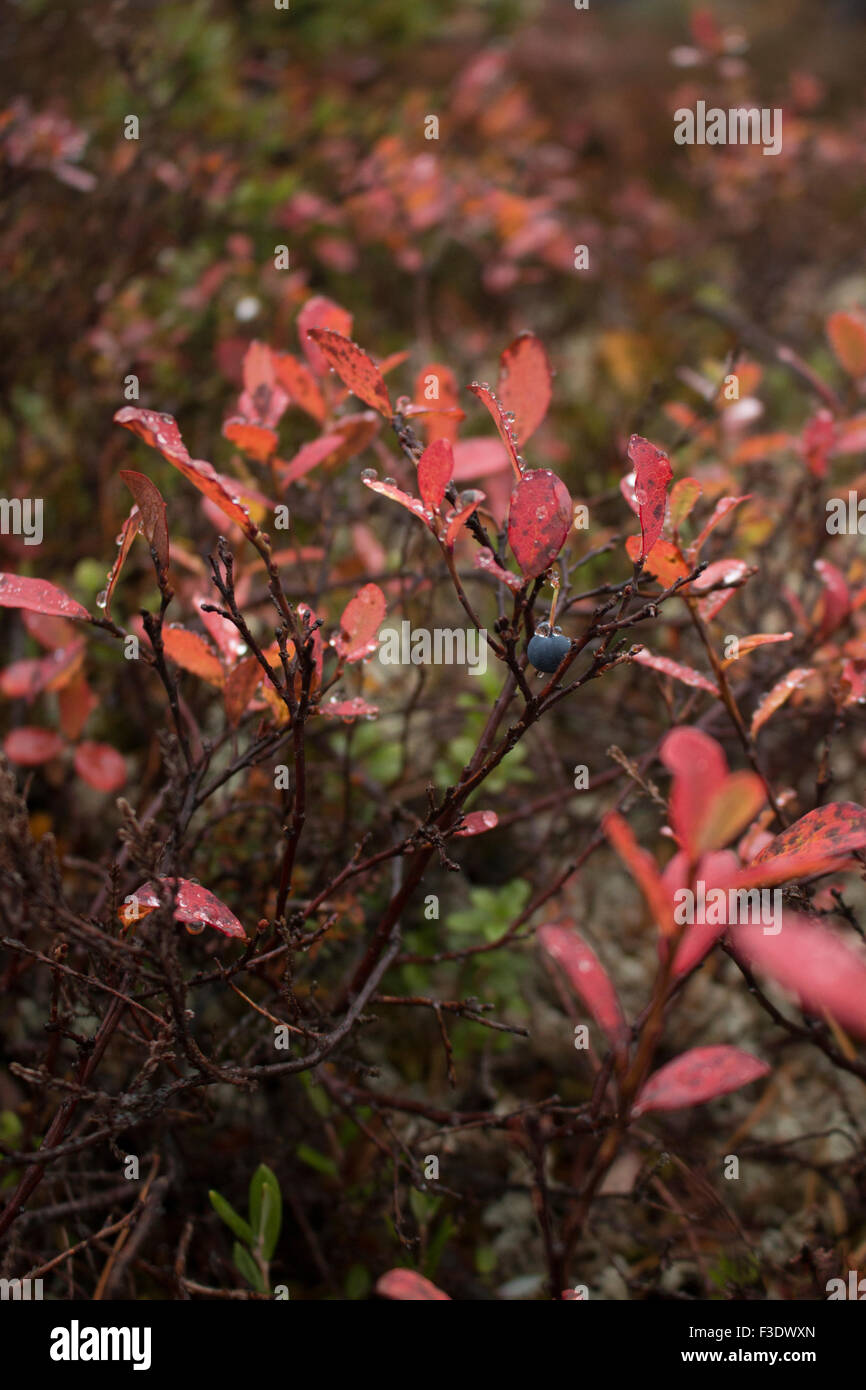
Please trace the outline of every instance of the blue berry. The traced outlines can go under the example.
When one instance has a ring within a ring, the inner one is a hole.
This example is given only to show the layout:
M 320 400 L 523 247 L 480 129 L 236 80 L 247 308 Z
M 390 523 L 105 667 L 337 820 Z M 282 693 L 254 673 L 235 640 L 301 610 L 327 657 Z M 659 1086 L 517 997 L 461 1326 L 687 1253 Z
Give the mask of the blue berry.
M 538 671 L 546 673 L 554 673 L 570 649 L 570 641 L 558 627 L 551 630 L 547 623 L 540 624 L 528 645 L 527 654 L 530 664 Z

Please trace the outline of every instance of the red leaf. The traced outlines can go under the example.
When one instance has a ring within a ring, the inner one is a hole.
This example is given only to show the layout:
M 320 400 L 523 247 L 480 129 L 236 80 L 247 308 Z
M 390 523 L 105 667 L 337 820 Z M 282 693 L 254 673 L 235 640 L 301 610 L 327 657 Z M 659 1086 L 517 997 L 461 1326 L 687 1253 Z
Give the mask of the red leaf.
M 664 521 L 667 488 L 673 476 L 671 466 L 666 454 L 641 436 L 633 435 L 628 444 L 628 455 L 636 473 L 634 486 L 642 537 L 640 559 L 645 559 L 661 534 Z
M 76 629 L 64 619 L 51 617 L 26 609 L 23 614 L 24 624 L 29 634 L 44 648 L 50 651 L 69 646 L 75 638 Z
M 491 551 L 485 547 L 475 553 L 474 562 L 474 567 L 494 577 L 497 581 L 505 583 L 512 591 L 517 592 L 523 587 L 522 581 L 510 571 L 505 569 L 499 565 Z
M 866 963 L 862 951 L 851 949 L 844 940 L 822 924 L 785 912 L 780 933 L 775 935 L 765 934 L 749 926 L 739 926 L 730 931 L 735 952 L 748 964 L 769 975 L 782 986 L 797 996 L 803 1009 L 820 1016 L 828 1015 L 845 1029 L 859 1036 L 866 1036 Z
M 440 507 L 453 472 L 454 462 L 452 447 L 447 439 L 439 438 L 428 445 L 418 462 L 418 483 L 421 496 L 426 506 L 435 512 Z
M 700 730 L 686 726 L 680 726 L 670 731 L 663 741 L 660 751 L 661 761 L 673 775 L 669 806 L 672 826 L 680 844 L 694 859 L 698 846 L 698 829 L 708 804 L 721 792 L 729 775 L 726 758 L 720 745 L 712 738 Z
M 288 395 L 277 382 L 273 356 L 269 347 L 260 341 L 252 341 L 249 346 L 243 361 L 243 378 L 244 390 L 238 402 L 238 410 L 243 419 L 251 421 L 257 426 L 272 427 L 276 425 L 288 405 Z
M 643 894 L 660 929 L 666 935 L 672 934 L 675 929 L 672 897 L 651 854 L 640 847 L 627 821 L 618 812 L 609 812 L 603 817 L 602 828 L 609 842 L 628 869 Z
M 421 1274 L 404 1268 L 395 1268 L 382 1275 L 377 1282 L 376 1291 L 380 1296 L 402 1301 L 451 1301 L 449 1296 Z
M 432 519 L 422 501 L 405 492 L 395 484 L 381 480 L 373 476 L 366 476 L 362 472 L 361 477 L 364 484 L 373 491 L 394 500 L 417 516 L 429 525 Z
M 67 739 L 74 740 L 78 739 L 90 715 L 99 703 L 84 676 L 79 672 L 69 685 L 65 686 L 59 691 L 58 698 L 61 731 Z
M 479 490 L 468 489 L 458 494 L 458 502 L 456 507 L 448 511 L 445 518 L 446 526 L 444 539 L 446 545 L 449 550 L 453 549 L 457 537 L 469 518 L 485 498 L 485 493 Z
M 241 417 L 231 417 L 223 422 L 222 435 L 234 444 L 244 453 L 260 462 L 265 462 L 271 457 L 277 448 L 278 436 L 275 430 L 253 423 Z
M 770 718 L 789 698 L 800 687 L 815 673 L 813 668 L 794 668 L 781 678 L 761 700 L 753 715 L 750 727 L 750 734 L 754 738 L 757 733 Z
M 792 640 L 794 633 L 789 631 L 781 634 L 760 633 L 747 636 L 738 640 L 737 656 L 728 657 L 722 662 L 722 666 L 726 668 L 746 655 L 751 651 L 764 645 L 777 643 Z
M 508 521 L 508 539 L 516 559 L 524 575 L 531 578 L 543 573 L 553 562 L 565 543 L 572 521 L 572 505 L 569 493 L 559 478 L 549 470 L 541 469 L 525 473 L 511 494 Z
M 370 583 L 362 587 L 347 605 L 340 619 L 340 631 L 333 643 L 340 657 L 351 663 L 361 660 L 376 650 L 376 636 L 386 613 L 386 600 L 382 591 L 376 584 Z
M 463 822 L 458 830 L 454 833 L 454 838 L 474 837 L 495 828 L 498 823 L 498 816 L 496 812 L 491 810 L 469 812 L 465 816 Z
M 10 573 L 0 573 L 0 607 L 27 609 L 41 614 L 86 620 L 90 621 L 90 615 L 86 609 L 62 590 L 47 581 L 15 575 Z
M 719 693 L 715 685 L 699 672 L 689 667 L 662 656 L 657 655 L 642 647 L 635 654 L 633 658 L 636 662 L 678 680 L 685 685 L 703 690 L 717 697 Z
M 523 463 L 517 451 L 516 443 L 517 437 L 515 423 L 510 417 L 501 401 L 497 398 L 486 383 L 473 382 L 466 388 L 482 401 L 493 419 L 517 478 L 520 479 L 523 472 Z
M 163 645 L 166 653 L 177 665 L 216 686 L 221 687 L 224 682 L 224 672 L 218 657 L 206 641 L 198 634 L 179 626 L 168 626 L 163 629 L 162 636 Z
M 734 595 L 749 568 L 744 561 L 737 559 L 723 559 L 710 564 L 704 572 L 691 584 L 690 589 L 695 592 L 703 592 L 725 581 L 732 587 L 723 587 L 701 599 L 698 605 L 698 612 L 705 622 L 712 620 Z
M 308 367 L 290 354 L 274 354 L 274 364 L 277 377 L 290 399 L 320 424 L 324 422 L 326 415 L 325 403 L 317 381 Z
M 143 884 L 131 895 L 136 901 L 121 908 L 119 915 L 126 924 L 138 920 L 148 912 L 160 906 L 160 888 L 163 900 L 170 901 L 172 888 L 176 891 L 174 920 L 200 927 L 210 926 L 230 937 L 246 939 L 246 934 L 241 924 L 228 907 L 205 888 L 190 880 L 165 878 Z M 134 915 L 137 901 L 138 916 Z
M 679 547 L 661 537 L 652 548 L 645 560 L 645 568 L 657 578 L 664 588 L 671 587 L 678 579 L 687 577 L 690 572 L 680 555 Z M 637 563 L 640 557 L 642 539 L 637 536 L 629 536 L 626 540 L 626 550 L 633 563 Z
M 614 986 L 595 954 L 572 926 L 566 923 L 552 923 L 541 926 L 537 933 L 540 944 L 549 957 L 559 966 L 574 991 L 587 1007 L 598 1025 L 612 1043 L 617 1043 L 625 1035 L 626 1025 Z
M 866 376 L 866 320 L 861 314 L 839 311 L 829 316 L 826 325 L 826 332 L 834 353 L 841 366 L 853 377 L 858 378 Z
M 251 655 L 238 662 L 226 676 L 223 694 L 227 717 L 233 727 L 239 723 L 264 675 L 262 668 L 256 656 Z
M 342 442 L 342 436 L 333 431 L 303 445 L 291 461 L 287 462 L 280 459 L 275 460 L 275 466 L 280 485 L 284 488 L 310 471 L 325 459 L 332 455 Z
M 258 531 L 247 510 L 227 488 L 208 461 L 192 459 L 183 443 L 175 420 L 169 415 L 132 407 L 125 407 L 114 414 L 114 420 L 130 430 L 159 451 L 201 492 L 250 537 L 256 535 Z
M 814 566 L 824 588 L 817 610 L 818 630 L 815 637 L 815 643 L 820 644 L 842 623 L 849 613 L 851 605 L 851 597 L 845 577 L 835 565 L 823 559 L 817 559 Z
M 118 550 L 113 564 L 107 577 L 106 588 L 97 598 L 97 605 L 105 609 L 106 615 L 110 617 L 113 594 L 122 569 L 141 524 L 140 513 L 137 504 L 132 507 L 129 515 L 123 523 L 118 541 Z
M 531 333 L 522 333 L 503 352 L 500 359 L 500 373 L 498 385 L 498 396 L 505 410 L 515 416 L 516 443 L 520 446 L 534 433 L 545 417 L 552 397 L 552 374 L 545 350 L 540 340 Z
M 716 504 L 712 514 L 705 524 L 694 542 L 690 545 L 687 553 L 690 560 L 694 560 L 699 554 L 705 540 L 716 526 L 732 511 L 743 502 L 750 499 L 751 494 L 743 496 L 724 496 Z
M 204 626 L 215 643 L 222 659 L 226 664 L 231 665 L 240 659 L 246 652 L 246 645 L 234 623 L 211 610 L 205 611 L 202 605 L 212 603 L 209 596 L 195 595 L 194 605 Z
M 311 368 L 318 376 L 327 377 L 329 370 L 329 364 L 316 344 L 308 335 L 310 329 L 331 329 L 346 337 L 352 334 L 353 320 L 351 314 L 329 299 L 322 296 L 314 296 L 305 303 L 297 316 L 297 326 L 299 341 Z
M 369 356 L 348 338 L 329 328 L 313 328 L 308 331 L 308 337 L 314 341 L 331 367 L 335 370 L 347 388 L 361 400 L 387 417 L 393 415 L 387 388 L 379 370 Z
M 148 476 L 131 470 L 120 470 L 120 475 L 132 494 L 139 511 L 141 528 L 148 542 L 154 549 L 158 557 L 160 566 L 164 569 L 168 568 L 170 558 L 166 511 L 166 505 L 157 487 Z
M 79 776 L 92 787 L 101 792 L 111 793 L 123 786 L 127 779 L 127 770 L 125 761 L 119 752 L 108 744 L 84 741 L 76 747 L 74 755 L 74 765 Z
M 374 411 L 366 411 L 350 415 L 345 415 L 334 421 L 330 427 L 330 433 L 341 441 L 338 445 L 329 461 L 335 465 L 344 462 L 362 452 L 370 443 L 380 430 L 382 421 L 378 413 Z
M 36 766 L 56 757 L 64 748 L 64 741 L 56 732 L 35 726 L 21 726 L 8 733 L 3 744 L 5 754 L 11 762 L 24 766 Z
M 690 1050 L 659 1069 L 647 1080 L 631 1113 L 636 1116 L 652 1110 L 675 1110 L 706 1102 L 735 1090 L 769 1074 L 770 1068 L 766 1063 L 735 1047 L 724 1045 L 714 1045 Z

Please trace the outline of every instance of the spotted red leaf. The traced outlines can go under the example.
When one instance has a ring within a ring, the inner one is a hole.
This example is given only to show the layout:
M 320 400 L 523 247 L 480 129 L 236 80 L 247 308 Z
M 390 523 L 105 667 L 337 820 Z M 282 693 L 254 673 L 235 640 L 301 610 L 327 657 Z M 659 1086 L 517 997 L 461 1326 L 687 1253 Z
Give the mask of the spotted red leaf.
M 366 404 L 388 417 L 393 415 L 387 388 L 378 368 L 370 357 L 356 344 L 338 332 L 327 328 L 313 328 L 308 331 L 308 335 L 319 348 L 324 357 L 350 391 Z
M 362 587 L 346 606 L 340 620 L 340 630 L 334 642 L 338 655 L 350 663 L 361 660 L 376 650 L 376 638 L 386 612 L 386 600 L 382 591 L 376 584 L 370 583 Z
M 170 902 L 172 891 L 175 892 L 174 920 L 202 928 L 209 926 L 230 937 L 246 939 L 244 928 L 229 908 L 207 889 L 188 879 L 160 879 L 142 884 L 130 897 L 134 900 L 124 905 L 119 914 L 127 924 L 140 918 L 161 905 L 161 899 Z
M 687 1051 L 651 1075 L 641 1091 L 632 1112 L 636 1116 L 651 1111 L 675 1110 L 707 1102 L 735 1090 L 769 1074 L 768 1064 L 733 1046 L 715 1045 Z
M 688 686 L 699 689 L 718 697 L 718 689 L 710 680 L 694 669 L 665 657 L 650 652 L 642 647 L 635 654 L 633 659 L 639 664 L 658 671 L 675 679 Z
M 20 576 L 10 573 L 0 573 L 0 607 L 26 609 L 42 614 L 85 620 L 90 620 L 90 615 L 84 607 L 58 587 L 44 580 Z
M 741 879 L 768 886 L 829 871 L 838 866 L 856 852 L 866 848 L 866 809 L 854 802 L 834 802 L 811 810 L 769 842 L 742 872 Z
M 125 760 L 117 750 L 105 743 L 84 741 L 75 748 L 74 765 L 79 776 L 92 787 L 101 792 L 111 793 L 123 786 L 127 779 L 127 770 Z
M 466 814 L 460 827 L 455 833 L 454 838 L 460 838 L 473 837 L 495 828 L 498 823 L 498 814 L 492 810 L 484 810 L 482 811 L 474 811 Z
M 512 420 L 510 412 L 506 412 L 504 405 L 485 383 L 472 382 L 467 388 L 485 405 L 494 422 L 516 476 L 519 480 L 523 472 L 523 464 L 517 450 L 516 418 Z
M 545 350 L 540 340 L 534 334 L 526 332 L 519 335 L 503 352 L 500 359 L 500 373 L 498 385 L 498 396 L 506 412 L 513 414 L 517 445 L 521 445 L 534 433 L 545 417 L 552 397 L 552 374 Z
M 347 338 L 351 336 L 353 325 L 353 319 L 351 314 L 333 301 L 323 296 L 313 296 L 304 304 L 297 317 L 297 328 L 299 340 L 311 368 L 319 377 L 327 377 L 329 370 L 329 364 L 317 345 L 308 335 L 311 329 L 331 329 Z
M 451 1301 L 450 1297 L 420 1273 L 404 1268 L 395 1268 L 382 1275 L 377 1282 L 376 1291 L 379 1295 L 391 1299 L 403 1301 Z
M 56 732 L 36 726 L 19 726 L 7 735 L 3 744 L 5 754 L 11 762 L 24 766 L 35 766 L 50 760 L 59 754 L 64 746 L 64 741 Z
M 571 925 L 566 923 L 549 923 L 539 928 L 537 935 L 540 944 L 547 955 L 562 971 L 572 989 L 587 1007 L 598 1025 L 611 1042 L 618 1042 L 625 1034 L 626 1024 L 614 986 L 594 952 Z
M 660 537 L 664 521 L 667 489 L 672 477 L 672 469 L 666 454 L 640 435 L 632 435 L 628 447 L 628 455 L 635 472 L 634 488 L 641 528 L 641 549 L 639 559 L 644 560 Z
M 201 492 L 242 529 L 246 535 L 251 537 L 257 534 L 258 529 L 237 495 L 227 487 L 209 462 L 191 458 L 182 440 L 176 423 L 170 415 L 132 407 L 125 407 L 114 414 L 114 420 L 130 430 L 159 451 Z
M 148 476 L 132 470 L 120 470 L 120 476 L 132 494 L 139 511 L 141 529 L 145 537 L 156 553 L 161 567 L 167 570 L 170 558 L 166 511 L 166 505 L 157 487 Z
M 858 1036 L 866 1036 L 866 959 L 861 948 L 854 949 L 823 923 L 785 912 L 780 932 L 768 935 L 752 926 L 743 925 L 732 928 L 730 933 L 735 951 L 748 965 L 766 974 L 796 996 L 804 1010 L 822 1017 L 828 1015 L 845 1029 Z
M 564 545 L 572 520 L 572 503 L 567 488 L 554 473 L 546 468 L 525 473 L 511 494 L 508 519 L 508 539 L 521 570 L 526 577 L 535 577 L 548 569 Z
M 426 506 L 435 512 L 440 506 L 453 472 L 454 464 L 453 452 L 450 442 L 444 438 L 438 438 L 427 446 L 418 462 L 418 483 L 421 496 Z
M 198 634 L 179 626 L 168 626 L 163 628 L 162 639 L 166 654 L 178 665 L 216 686 L 222 686 L 224 681 L 223 667 L 217 655 L 205 640 Z

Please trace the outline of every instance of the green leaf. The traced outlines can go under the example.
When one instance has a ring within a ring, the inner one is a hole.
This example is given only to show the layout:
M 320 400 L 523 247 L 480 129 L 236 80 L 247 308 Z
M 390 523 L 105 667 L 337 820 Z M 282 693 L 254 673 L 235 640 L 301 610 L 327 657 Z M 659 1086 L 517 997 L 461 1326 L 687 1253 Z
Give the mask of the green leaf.
M 208 1195 L 212 1205 L 221 1218 L 238 1237 L 250 1246 L 255 1245 L 255 1237 L 250 1226 L 219 1193 L 214 1190 L 210 1190 Z
M 319 1172 L 332 1176 L 338 1176 L 337 1163 L 329 1157 L 320 1153 L 307 1144 L 303 1143 L 297 1146 L 296 1153 L 297 1157 Z
M 265 1261 L 271 1259 L 279 1237 L 282 1219 L 282 1204 L 280 1188 L 275 1174 L 266 1164 L 260 1164 L 250 1182 L 249 1204 L 251 1225 Z
M 352 1300 L 364 1299 L 369 1292 L 372 1284 L 372 1279 L 370 1274 L 364 1266 L 355 1263 L 350 1269 L 347 1275 L 345 1285 L 345 1291 L 347 1299 Z
M 241 1274 L 256 1291 L 263 1293 L 267 1292 L 261 1272 L 249 1251 L 238 1242 L 234 1242 L 233 1255 L 235 1266 Z

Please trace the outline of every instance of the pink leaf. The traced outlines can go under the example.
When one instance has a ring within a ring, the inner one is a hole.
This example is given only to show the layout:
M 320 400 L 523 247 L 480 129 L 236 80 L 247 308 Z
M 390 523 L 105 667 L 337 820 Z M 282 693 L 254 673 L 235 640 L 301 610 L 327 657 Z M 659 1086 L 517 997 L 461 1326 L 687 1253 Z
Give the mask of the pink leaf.
M 460 838 L 473 837 L 495 828 L 498 823 L 498 816 L 496 812 L 491 810 L 484 810 L 467 813 L 460 827 L 454 834 L 454 838 Z
M 625 1036 L 626 1024 L 614 986 L 594 952 L 569 923 L 550 923 L 538 928 L 537 937 L 543 949 L 562 971 L 571 987 L 587 1007 L 598 1025 L 613 1044 L 619 1042 Z
M 541 469 L 525 473 L 511 494 L 508 521 L 508 540 L 524 576 L 532 578 L 543 573 L 554 561 L 565 543 L 572 521 L 572 503 L 567 488 L 551 470 Z
M 817 559 L 814 566 L 824 588 L 818 608 L 818 630 L 815 637 L 815 643 L 820 644 L 846 619 L 851 607 L 851 599 L 847 583 L 843 574 L 835 565 L 823 559 Z
M 418 462 L 418 483 L 421 496 L 426 506 L 434 511 L 438 510 L 442 502 L 454 468 L 454 459 L 451 445 L 447 439 L 439 438 L 428 445 Z
M 333 431 L 303 445 L 291 461 L 275 460 L 275 467 L 280 484 L 284 488 L 309 472 L 325 459 L 331 456 L 342 443 L 342 436 Z
M 382 590 L 373 582 L 362 587 L 346 606 L 340 620 L 340 631 L 334 642 L 338 655 L 349 663 L 360 661 L 376 650 L 376 636 L 386 613 L 386 601 Z
M 207 889 L 190 880 L 165 878 L 143 884 L 130 896 L 133 900 L 120 909 L 120 918 L 128 925 L 161 905 L 161 900 L 170 901 L 173 888 L 176 894 L 175 901 L 174 920 L 201 928 L 209 926 L 230 937 L 246 940 L 246 934 L 240 922 L 225 904 Z
M 639 845 L 627 821 L 618 812 L 609 812 L 603 817 L 602 828 L 609 842 L 628 869 L 643 894 L 657 924 L 664 935 L 671 935 L 675 930 L 672 896 L 665 883 L 651 854 Z
M 545 350 L 540 340 L 531 333 L 521 333 L 501 354 L 498 394 L 505 411 L 515 416 L 516 443 L 520 446 L 534 433 L 545 417 L 552 397 L 552 374 Z
M 509 456 L 498 440 L 488 437 L 476 437 L 458 441 L 453 446 L 455 463 L 453 476 L 456 482 L 460 482 L 477 479 L 508 470 L 509 464 Z
M 774 713 L 815 673 L 813 668 L 794 668 L 781 678 L 761 700 L 753 715 L 750 727 L 750 733 L 753 738 Z
M 824 924 L 785 911 L 781 930 L 777 935 L 766 934 L 748 926 L 739 926 L 730 930 L 735 952 L 749 965 L 768 975 L 798 997 L 802 1009 L 820 1016 L 828 1015 L 845 1029 L 858 1036 L 866 1036 L 866 960 L 861 949 L 855 950 Z
M 642 647 L 635 653 L 633 658 L 637 663 L 671 677 L 688 686 L 702 690 L 717 697 L 719 693 L 717 688 L 710 680 L 694 669 L 665 657 L 654 654 Z
M 338 701 L 333 699 L 319 706 L 317 711 L 325 718 L 340 718 L 345 724 L 360 718 L 372 719 L 379 715 L 379 707 L 368 703 L 360 697 L 354 697 L 348 700 Z
M 729 496 L 723 497 L 717 502 L 712 514 L 693 543 L 688 550 L 689 559 L 694 560 L 699 554 L 705 540 L 716 526 L 732 511 L 743 502 L 750 499 L 751 494 L 743 496 Z
M 641 436 L 633 435 L 628 444 L 628 455 L 636 473 L 634 486 L 642 537 L 640 559 L 645 559 L 661 534 L 664 521 L 667 488 L 673 476 L 671 466 L 666 454 Z
M 714 1045 L 690 1050 L 659 1069 L 648 1080 L 639 1095 L 632 1113 L 637 1116 L 652 1110 L 675 1110 L 706 1102 L 735 1090 L 769 1074 L 770 1068 L 766 1063 L 735 1047 L 724 1045 Z
M 62 590 L 47 581 L 15 575 L 10 573 L 0 573 L 0 607 L 26 609 L 42 614 L 90 621 L 90 615 L 86 609 Z
M 79 776 L 92 787 L 101 792 L 111 793 L 123 786 L 127 779 L 127 770 L 125 761 L 119 752 L 108 744 L 84 741 L 75 748 L 74 765 Z
M 313 296 L 304 304 L 297 317 L 297 328 L 299 340 L 311 368 L 319 377 L 327 377 L 329 370 L 329 364 L 313 339 L 308 336 L 310 329 L 331 329 L 346 337 L 351 336 L 353 324 L 352 316 L 340 306 L 324 296 Z
M 64 748 L 64 741 L 56 732 L 36 726 L 21 726 L 8 733 L 3 744 L 5 754 L 11 762 L 24 766 L 34 766 L 44 763 L 57 756 Z
M 387 417 L 393 415 L 387 388 L 379 370 L 369 356 L 353 342 L 334 330 L 325 328 L 308 329 L 308 336 L 317 345 L 330 366 L 335 370 L 346 387 L 361 400 Z
M 700 730 L 686 726 L 680 726 L 670 731 L 663 741 L 660 752 L 661 761 L 674 776 L 670 796 L 670 813 L 672 826 L 679 842 L 694 858 L 697 851 L 697 833 L 708 802 L 715 798 L 722 790 L 729 776 L 727 762 L 721 746 L 712 738 Z
M 377 1282 L 376 1291 L 380 1296 L 401 1301 L 451 1301 L 449 1296 L 421 1274 L 404 1268 L 395 1268 L 382 1275 Z

